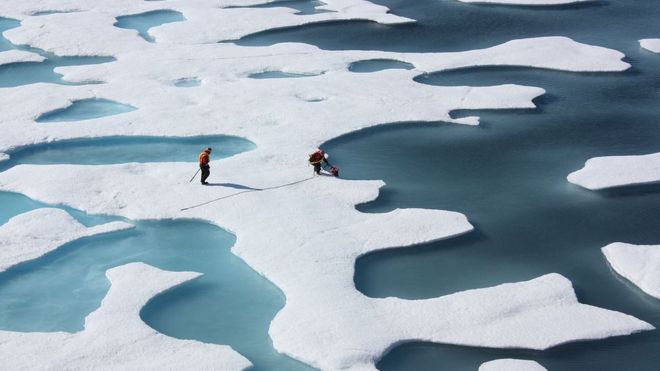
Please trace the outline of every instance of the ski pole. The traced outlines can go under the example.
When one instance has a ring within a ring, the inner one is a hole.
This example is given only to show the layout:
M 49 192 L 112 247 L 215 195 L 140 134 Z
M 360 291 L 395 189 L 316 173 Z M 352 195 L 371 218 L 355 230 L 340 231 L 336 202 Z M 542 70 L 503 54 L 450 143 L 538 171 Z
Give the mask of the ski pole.
M 193 178 L 194 179 L 201 169 L 198 169 L 190 180 L 189 182 L 192 182 Z

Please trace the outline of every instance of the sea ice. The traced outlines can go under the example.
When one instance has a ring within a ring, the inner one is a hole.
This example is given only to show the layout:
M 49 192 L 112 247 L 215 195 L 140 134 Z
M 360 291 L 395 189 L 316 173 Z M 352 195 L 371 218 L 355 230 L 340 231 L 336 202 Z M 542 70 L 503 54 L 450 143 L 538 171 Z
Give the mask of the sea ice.
M 651 51 L 655 53 L 660 53 L 660 39 L 641 39 L 643 40 L 639 40 L 641 47 L 647 50 Z
M 0 162 L 9 160 L 10 158 L 10 156 L 8 154 L 4 153 L 0 153 Z
M 85 330 L 77 333 L 56 332 L 52 333 L 27 333 L 0 331 L 0 350 L 3 355 L 3 367 L 14 369 L 125 369 L 144 370 L 148 369 L 223 370 L 244 370 L 251 366 L 250 362 L 227 346 L 208 344 L 190 340 L 180 340 L 162 335 L 148 326 L 140 319 L 139 312 L 148 301 L 158 294 L 198 277 L 198 272 L 166 272 L 142 263 L 133 263 L 107 270 L 106 275 L 112 284 L 99 309 L 85 317 Z
M 6 51 L 0 52 L 0 67 L 4 65 L 16 63 L 27 62 L 41 62 L 45 60 L 45 57 L 35 53 L 25 51 L 17 50 L 10 50 Z
M 293 27 L 308 24 L 335 21 L 364 20 L 387 24 L 396 24 L 414 22 L 413 20 L 388 13 L 388 8 L 362 0 L 326 0 L 319 9 L 329 11 L 307 15 L 297 15 L 294 9 L 281 7 L 273 8 L 219 8 L 217 0 L 172 0 L 167 2 L 167 6 L 159 2 L 138 2 L 131 0 L 117 0 L 101 3 L 89 0 L 71 0 L 67 1 L 47 0 L 24 0 L 17 4 L 0 3 L 0 15 L 20 20 L 26 28 L 13 29 L 5 32 L 5 36 L 16 44 L 27 44 L 47 50 L 59 55 L 108 55 L 98 53 L 116 50 L 136 50 L 136 44 L 145 47 L 144 42 L 133 30 L 120 29 L 120 33 L 112 32 L 117 17 L 137 14 L 166 9 L 181 12 L 187 21 L 166 24 L 152 28 L 149 32 L 157 42 L 172 43 L 212 43 L 240 38 L 247 35 L 274 29 Z M 94 53 L 80 48 L 71 54 L 66 54 L 59 48 L 57 40 L 63 36 L 69 40 L 68 45 L 93 45 L 99 33 L 113 36 L 110 44 L 96 45 Z M 66 9 L 76 5 L 81 12 L 71 13 L 57 13 L 42 17 L 25 16 L 41 10 Z M 70 31 L 81 27 L 86 31 L 81 33 Z M 236 2 L 228 2 L 224 5 L 246 5 Z M 253 5 L 269 2 L 261 1 Z
M 0 227 L 0 272 L 4 271 L 13 266 L 23 262 L 35 259 L 57 248 L 62 245 L 80 238 L 127 229 L 132 227 L 130 223 L 120 222 L 113 222 L 88 228 L 79 223 L 66 212 L 60 209 L 48 208 L 41 208 L 16 216 Z
M 316 8 L 322 12 L 304 15 L 297 14 L 295 9 L 282 7 L 272 8 L 223 8 L 209 9 L 209 7 L 180 9 L 188 20 L 193 21 L 165 25 L 154 30 L 153 34 L 159 39 L 177 43 L 184 39 L 186 43 L 192 42 L 205 43 L 239 39 L 248 35 L 277 29 L 288 28 L 316 23 L 324 23 L 336 21 L 350 21 L 359 20 L 370 21 L 390 25 L 415 22 L 414 20 L 388 13 L 388 8 L 362 0 L 323 0 L 325 4 Z
M 480 367 L 478 371 L 546 371 L 548 370 L 536 362 L 528 360 L 508 359 L 499 359 L 483 363 Z
M 135 219 L 190 217 L 209 220 L 234 232 L 239 237 L 232 251 L 283 290 L 287 297 L 286 305 L 273 320 L 270 331 L 276 349 L 321 369 L 360 368 L 373 369 L 373 364 L 389 349 L 403 341 L 420 340 L 474 346 L 542 349 L 572 341 L 601 338 L 652 329 L 649 324 L 627 315 L 578 303 L 569 281 L 556 273 L 529 281 L 464 292 L 429 300 L 375 299 L 366 297 L 355 289 L 353 280 L 354 266 L 357 257 L 375 250 L 423 243 L 468 232 L 473 228 L 461 214 L 438 210 L 400 209 L 381 214 L 366 214 L 356 211 L 353 205 L 375 199 L 382 183 L 375 181 L 347 181 L 321 176 L 288 187 L 239 194 L 231 187 L 210 187 L 198 193 L 198 186 L 188 183 L 189 164 L 135 164 L 100 166 L 54 165 L 43 166 L 21 165 L 0 174 L 0 187 L 20 191 L 32 197 L 50 202 L 60 202 L 94 212 L 101 210 Z M 222 169 L 224 182 L 264 189 L 307 177 L 293 167 L 264 178 L 260 173 L 242 171 L 257 150 L 211 163 L 212 167 Z M 45 184 L 59 184 L 55 189 L 27 181 L 37 172 Z M 194 205 L 202 205 L 185 211 L 178 210 Z
M 637 156 L 610 156 L 593 158 L 588 160 L 583 168 L 574 172 L 569 174 L 567 178 L 569 182 L 573 183 L 592 190 L 597 190 L 606 188 L 654 183 L 660 182 L 660 153 Z
M 413 81 L 414 77 L 422 73 L 480 65 L 526 66 L 573 71 L 622 71 L 630 66 L 621 60 L 624 55 L 611 49 L 581 44 L 564 37 L 546 37 L 512 41 L 486 49 L 452 53 L 396 53 L 372 51 L 326 51 L 304 44 L 280 44 L 270 47 L 244 47 L 228 44 L 182 46 L 139 43 L 134 52 L 118 53 L 116 62 L 93 65 L 60 67 L 55 70 L 68 82 L 106 81 L 92 89 L 85 86 L 64 86 L 36 84 L 16 87 L 5 97 L 5 103 L 15 109 L 3 113 L 3 130 L 11 135 L 0 136 L 0 151 L 49 140 L 116 135 L 149 135 L 192 136 L 202 133 L 231 133 L 244 137 L 278 137 L 267 150 L 274 151 L 290 139 L 282 138 L 282 127 L 268 124 L 272 122 L 301 124 L 308 134 L 297 134 L 301 140 L 296 147 L 305 151 L 328 139 L 362 128 L 386 122 L 453 120 L 448 112 L 458 109 L 506 109 L 535 107 L 532 100 L 543 93 L 544 89 L 514 85 L 483 87 L 441 87 L 424 85 Z M 100 98 L 124 102 L 141 109 L 122 114 L 121 118 L 108 117 L 62 126 L 56 130 L 35 123 L 34 119 L 43 113 L 67 107 L 73 101 Z M 347 70 L 352 62 L 366 59 L 389 59 L 403 61 L 416 66 L 413 70 L 387 70 L 369 74 L 356 74 Z M 269 70 L 306 74 L 324 74 L 303 79 L 272 79 L 256 81 L 247 76 Z M 195 76 L 206 83 L 184 93 L 170 83 L 182 76 Z M 71 50 L 68 43 L 60 43 L 58 47 L 67 52 L 113 44 L 102 32 L 92 46 L 77 44 Z M 301 100 L 300 96 L 325 97 L 320 107 Z M 111 32 L 121 33 L 127 30 L 115 29 Z M 217 102 L 224 102 L 219 111 Z M 79 19 L 83 13 L 75 13 Z
M 606 257 L 611 267 L 619 274 L 633 283 L 645 292 L 654 297 L 660 299 L 660 245 L 635 245 L 623 243 L 613 243 L 602 248 L 603 253 Z
M 286 293 L 286 305 L 271 323 L 270 334 L 276 349 L 322 369 L 374 369 L 374 362 L 400 342 L 420 340 L 475 346 L 545 349 L 565 342 L 628 334 L 653 327 L 628 315 L 578 303 L 569 280 L 553 273 L 534 280 L 469 291 L 428 300 L 378 299 L 366 297 L 355 289 L 353 280 L 355 259 L 375 250 L 409 246 L 460 235 L 473 229 L 464 214 L 441 210 L 399 209 L 377 215 L 358 212 L 354 206 L 377 198 L 382 181 L 351 181 L 322 176 L 313 177 L 311 168 L 304 166 L 308 152 L 328 140 L 361 129 L 392 122 L 452 120 L 449 113 L 458 109 L 534 108 L 533 99 L 545 93 L 541 88 L 516 85 L 443 87 L 418 84 L 412 79 L 422 73 L 475 66 L 526 66 L 579 72 L 620 71 L 630 68 L 620 52 L 559 37 L 516 40 L 484 49 L 452 53 L 397 53 L 374 51 L 328 51 L 304 44 L 285 43 L 266 47 L 244 47 L 227 43 L 199 44 L 233 38 L 262 30 L 327 20 L 368 19 L 389 24 L 411 20 L 387 13 L 387 8 L 358 0 L 326 0 L 328 13 L 299 16 L 285 9 L 224 9 L 214 0 L 167 0 L 167 8 L 181 12 L 187 20 L 151 29 L 158 43 L 146 43 L 133 32 L 112 26 L 118 16 L 162 9 L 160 2 L 72 0 L 29 0 L 0 3 L 0 14 L 22 20 L 21 26 L 4 33 L 14 43 L 27 44 L 63 55 L 113 55 L 115 63 L 56 68 L 66 81 L 105 81 L 92 87 L 36 84 L 1 90 L 2 100 L 11 110 L 3 113 L 0 151 L 54 140 L 125 135 L 186 136 L 224 134 L 247 138 L 258 146 L 255 150 L 212 162 L 211 188 L 188 182 L 196 167 L 182 163 L 127 164 L 95 166 L 69 165 L 18 165 L 0 174 L 0 189 L 17 191 L 46 202 L 67 204 L 91 213 L 114 214 L 136 219 L 193 218 L 206 220 L 236 233 L 238 242 L 231 250 Z M 69 361 L 83 369 L 103 362 L 110 367 L 138 367 L 151 360 L 165 361 L 183 354 L 171 351 L 177 346 L 211 349 L 237 369 L 247 364 L 216 346 L 170 339 L 154 332 L 137 320 L 138 305 L 171 285 L 158 286 L 146 294 L 128 281 L 158 282 L 158 278 L 140 276 L 145 267 L 131 266 L 121 289 L 113 287 L 106 300 L 117 306 L 128 298 L 133 322 L 129 329 L 116 325 L 116 313 L 102 308 L 88 317 L 109 325 L 97 332 L 95 325 L 73 335 L 3 333 L 0 343 L 21 362 L 29 362 L 38 345 L 38 361 L 56 368 Z M 35 123 L 40 114 L 68 106 L 73 101 L 96 98 L 113 99 L 141 109 L 118 116 L 48 126 Z M 349 72 L 350 63 L 370 59 L 391 59 L 412 64 L 413 70 L 393 69 L 363 74 Z M 162 354 L 136 354 L 144 349 L 122 348 L 147 329 L 151 337 L 167 343 Z M 288 73 L 323 74 L 299 79 L 249 79 L 250 74 L 274 70 Z M 29 17 L 30 11 L 77 7 L 85 12 Z M 205 83 L 193 89 L 179 89 L 171 82 L 186 76 L 195 76 Z M 69 338 L 77 352 L 63 352 L 53 359 L 49 349 Z M 109 275 L 115 284 L 122 271 Z M 236 190 L 232 185 L 264 191 Z M 173 362 L 169 367 L 190 368 Z M 462 122 L 477 123 L 475 117 Z

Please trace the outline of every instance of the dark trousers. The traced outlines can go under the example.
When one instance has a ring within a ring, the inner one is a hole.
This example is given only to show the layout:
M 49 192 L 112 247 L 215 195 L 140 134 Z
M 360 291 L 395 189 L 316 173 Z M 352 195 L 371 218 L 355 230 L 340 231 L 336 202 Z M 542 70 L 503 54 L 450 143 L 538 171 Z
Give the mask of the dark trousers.
M 204 183 L 205 183 L 210 174 L 210 166 L 208 165 L 200 165 L 201 173 L 201 182 Z
M 315 164 L 314 165 L 314 171 L 316 174 L 320 174 L 321 167 L 321 163 L 317 163 Z
M 321 162 L 314 164 L 313 163 L 314 168 L 314 172 L 317 174 L 320 174 L 321 169 L 325 168 L 324 167 L 323 165 L 326 165 L 331 166 L 327 160 L 323 159 Z

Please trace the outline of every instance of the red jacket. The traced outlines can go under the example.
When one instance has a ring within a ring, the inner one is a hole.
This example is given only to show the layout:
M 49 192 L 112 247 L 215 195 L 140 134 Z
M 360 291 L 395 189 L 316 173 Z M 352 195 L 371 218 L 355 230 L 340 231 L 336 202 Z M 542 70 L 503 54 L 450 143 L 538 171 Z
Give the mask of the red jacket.
M 207 166 L 210 161 L 210 153 L 206 150 L 199 155 L 199 162 L 200 166 Z
M 325 159 L 324 156 L 324 152 L 321 150 L 320 150 L 313 153 L 309 156 L 309 160 L 310 164 L 315 165 L 320 163 Z

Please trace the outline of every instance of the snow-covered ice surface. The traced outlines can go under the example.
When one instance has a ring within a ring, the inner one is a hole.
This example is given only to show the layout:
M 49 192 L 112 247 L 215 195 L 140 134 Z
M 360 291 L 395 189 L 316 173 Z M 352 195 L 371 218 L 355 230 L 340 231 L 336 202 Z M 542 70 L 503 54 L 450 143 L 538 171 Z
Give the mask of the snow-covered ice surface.
M 4 153 L 0 153 L 0 162 L 9 160 L 10 158 L 10 156 L 8 154 Z
M 536 6 L 541 6 L 560 5 L 581 3 L 594 1 L 596 0 L 457 0 L 465 3 L 488 4 L 517 5 Z
M 570 182 L 592 190 L 596 190 L 614 187 L 655 183 L 660 182 L 660 153 L 636 156 L 610 156 L 593 158 L 588 160 L 583 168 L 574 172 L 569 174 L 567 178 Z
M 471 226 L 461 214 L 431 210 L 397 210 L 384 214 L 362 214 L 353 209 L 354 204 L 376 198 L 380 182 L 346 182 L 327 177 L 318 177 L 291 187 L 269 191 L 247 193 L 183 212 L 178 208 L 230 195 L 236 191 L 214 187 L 205 194 L 194 192 L 199 186 L 189 184 L 183 177 L 184 164 L 146 165 L 131 164 L 93 167 L 66 165 L 42 166 L 18 166 L 2 174 L 0 184 L 10 188 L 17 187 L 32 197 L 45 200 L 54 199 L 87 210 L 108 210 L 134 219 L 180 217 L 196 217 L 210 220 L 235 232 L 240 238 L 232 250 L 283 290 L 287 296 L 286 306 L 274 319 L 270 332 L 276 349 L 323 369 L 352 368 L 370 368 L 383 352 L 400 341 L 421 340 L 490 347 L 520 347 L 541 349 L 579 339 L 593 339 L 651 329 L 649 325 L 630 316 L 578 303 L 569 281 L 555 273 L 531 281 L 463 292 L 431 300 L 371 299 L 355 291 L 353 280 L 354 261 L 358 256 L 377 249 L 421 243 L 470 231 Z M 238 163 L 227 162 L 221 165 L 222 171 L 239 177 L 228 176 L 228 181 L 264 188 L 272 181 L 256 175 L 239 174 Z M 44 184 L 64 184 L 59 194 L 21 180 L 36 171 L 43 174 Z M 318 199 L 334 201 L 319 209 L 314 207 Z M 279 216 L 283 206 L 287 211 L 286 219 Z M 106 182 L 94 182 L 102 173 Z M 158 209 L 147 205 L 161 205 Z
M 0 52 L 0 66 L 8 64 L 24 62 L 41 62 L 45 60 L 45 57 L 41 56 L 38 54 L 30 52 L 18 50 L 10 50 L 6 51 Z
M 106 83 L 90 86 L 26 85 L 2 91 L 3 103 L 14 108 L 3 114 L 0 150 L 6 152 L 22 146 L 55 140 L 116 135 L 157 135 L 180 136 L 226 134 L 249 138 L 258 149 L 212 163 L 212 181 L 216 179 L 266 191 L 245 192 L 221 185 L 205 188 L 189 183 L 190 165 L 177 163 L 104 165 L 20 165 L 0 174 L 0 189 L 20 192 L 41 201 L 69 205 L 90 213 L 114 214 L 133 219 L 194 218 L 206 220 L 236 233 L 238 240 L 232 251 L 285 292 L 287 304 L 271 323 L 270 334 L 277 350 L 322 369 L 374 369 L 374 362 L 395 345 L 408 341 L 421 340 L 475 346 L 543 349 L 572 341 L 602 338 L 653 329 L 651 325 L 628 315 L 579 303 L 568 279 L 554 273 L 529 281 L 467 291 L 429 300 L 373 299 L 356 291 L 353 279 L 355 258 L 376 250 L 414 245 L 467 233 L 473 228 L 463 214 L 442 210 L 400 209 L 381 214 L 358 213 L 354 205 L 376 199 L 382 181 L 347 181 L 324 176 L 311 178 L 311 169 L 304 166 L 307 153 L 325 141 L 350 132 L 389 122 L 444 120 L 468 124 L 478 124 L 477 116 L 453 120 L 448 113 L 460 109 L 534 108 L 533 99 L 545 93 L 543 89 L 519 85 L 438 87 L 419 84 L 412 79 L 422 73 L 474 66 L 523 66 L 579 72 L 622 71 L 629 67 L 620 52 L 556 37 L 516 40 L 486 49 L 452 53 L 398 53 L 371 51 L 325 51 L 309 45 L 288 43 L 265 47 L 245 47 L 219 42 L 270 29 L 337 20 L 364 19 L 392 25 L 412 20 L 386 13 L 388 9 L 359 0 L 327 0 L 323 8 L 332 12 L 301 16 L 286 8 L 217 8 L 217 1 L 199 0 L 157 2 L 113 1 L 26 1 L 0 4 L 0 15 L 21 19 L 21 26 L 3 33 L 14 44 L 27 44 L 61 55 L 108 55 L 118 59 L 114 63 L 56 68 L 70 82 L 101 81 Z M 163 272 L 139 264 L 108 271 L 113 285 L 100 310 L 91 314 L 81 334 L 36 334 L 2 333 L 1 350 L 16 357 L 15 362 L 33 362 L 26 354 L 39 353 L 34 362 L 51 365 L 127 367 L 144 365 L 145 360 L 204 368 L 225 364 L 227 368 L 245 368 L 248 363 L 227 348 L 163 337 L 137 319 L 140 306 L 156 294 L 195 275 Z M 73 101 L 92 98 L 115 99 L 140 109 L 116 116 L 44 126 L 33 121 L 42 113 L 68 106 Z M 165 8 L 181 12 L 187 20 L 150 29 L 157 43 L 148 44 L 133 31 L 114 27 L 115 17 Z M 347 71 L 350 63 L 371 59 L 390 59 L 410 63 L 416 68 L 358 74 Z M 250 79 L 248 75 L 268 71 L 318 75 L 301 79 Z M 178 89 L 171 82 L 194 76 L 204 83 L 194 89 Z M 30 17 L 33 12 L 74 8 L 82 11 Z M 181 345 L 196 362 L 190 366 L 182 354 L 172 351 Z M 126 347 L 146 335 L 145 348 Z M 137 288 L 130 280 L 153 283 Z M 31 181 L 39 173 L 40 182 Z
M 68 82 L 103 81 L 107 84 L 88 86 L 27 85 L 15 88 L 5 103 L 16 108 L 4 116 L 3 127 L 13 135 L 0 137 L 0 150 L 6 151 L 19 146 L 49 140 L 116 135 L 197 135 L 201 133 L 232 133 L 255 141 L 264 151 L 279 152 L 280 144 L 291 141 L 285 128 L 297 122 L 306 122 L 300 127 L 296 147 L 303 154 L 328 139 L 356 130 L 385 122 L 400 122 L 418 120 L 443 120 L 477 124 L 476 116 L 453 121 L 448 112 L 460 109 L 533 108 L 532 99 L 544 93 L 543 89 L 516 85 L 504 85 L 488 87 L 434 87 L 416 83 L 412 78 L 422 73 L 479 65 L 524 66 L 581 72 L 626 70 L 630 65 L 622 61 L 623 54 L 606 48 L 584 45 L 562 37 L 516 40 L 486 49 L 454 53 L 398 53 L 371 51 L 326 51 L 304 44 L 280 44 L 270 47 L 242 47 L 230 44 L 195 45 L 187 46 L 148 44 L 136 36 L 135 51 L 114 54 L 116 62 L 99 65 L 59 67 L 55 70 Z M 42 113 L 68 107 L 73 100 L 104 98 L 139 107 L 137 111 L 121 114 L 121 120 L 110 117 L 52 128 L 33 122 Z M 390 70 L 367 74 L 356 74 L 347 70 L 352 62 L 370 59 L 394 59 L 414 64 L 414 70 Z M 271 79 L 261 82 L 246 77 L 263 71 L 279 71 L 303 74 L 323 74 L 302 79 Z M 170 82 L 187 76 L 195 76 L 205 83 L 191 91 L 182 92 Z M 67 54 L 80 50 L 90 53 L 101 44 L 114 45 L 111 39 L 104 43 L 76 44 Z M 218 111 L 216 102 L 231 102 Z M 393 108 L 388 110 L 379 109 L 383 105 Z M 82 17 L 81 12 L 67 15 Z M 109 37 L 102 32 L 96 38 Z M 62 50 L 69 44 L 59 44 Z
M 657 39 L 645 39 L 639 40 L 641 47 L 652 52 L 656 53 L 660 53 L 660 39 L 655 38 Z
M 238 39 L 244 36 L 268 30 L 335 21 L 368 20 L 385 24 L 396 24 L 412 22 L 413 20 L 386 13 L 388 8 L 361 0 L 328 0 L 319 8 L 330 11 L 308 15 L 297 15 L 295 10 L 288 8 L 226 8 L 231 5 L 243 5 L 240 1 L 226 2 L 225 7 L 219 7 L 216 0 L 172 0 L 165 3 L 127 0 L 117 0 L 101 3 L 91 0 L 71 1 L 67 2 L 29 0 L 16 4 L 0 3 L 0 15 L 21 20 L 24 27 L 6 32 L 5 36 L 16 44 L 27 44 L 62 55 L 104 55 L 109 52 L 135 50 L 136 43 L 144 47 L 144 40 L 136 39 L 137 31 L 133 30 L 116 31 L 113 25 L 117 16 L 143 13 L 155 10 L 167 9 L 181 12 L 187 21 L 167 24 L 152 28 L 149 32 L 157 42 L 178 43 L 214 43 L 226 40 Z M 38 10 L 66 9 L 68 4 L 77 5 L 80 12 L 70 13 L 59 13 L 38 17 L 26 17 L 26 15 Z M 96 42 L 98 33 L 114 34 L 110 44 L 102 45 Z M 96 30 L 93 32 L 74 33 L 70 30 L 83 27 Z M 68 46 L 61 45 L 60 40 L 63 34 L 69 39 Z
M 499 359 L 483 363 L 480 367 L 478 371 L 546 371 L 548 370 L 536 362 L 527 360 L 509 359 Z
M 660 245 L 635 245 L 623 243 L 613 243 L 602 248 L 603 253 L 606 257 L 611 267 L 620 275 L 624 277 L 633 283 L 645 292 L 654 297 L 660 299 Z
M 42 208 L 22 214 L 11 219 L 0 227 L 0 272 L 4 271 L 14 265 L 37 258 L 57 248 L 62 245 L 80 238 L 127 229 L 132 227 L 130 223 L 120 222 L 113 222 L 88 228 L 79 223 L 65 211 L 60 209 Z
M 202 343 L 197 341 L 175 339 L 162 335 L 145 324 L 139 317 L 140 310 L 149 300 L 158 294 L 198 277 L 198 272 L 168 272 L 140 263 L 132 263 L 108 270 L 105 274 L 111 283 L 111 288 L 101 303 L 101 307 L 86 317 L 84 330 L 77 333 L 27 333 L 0 331 L 0 344 L 3 356 L 3 367 L 14 369 L 130 369 L 242 370 L 251 366 L 250 362 L 229 347 Z

